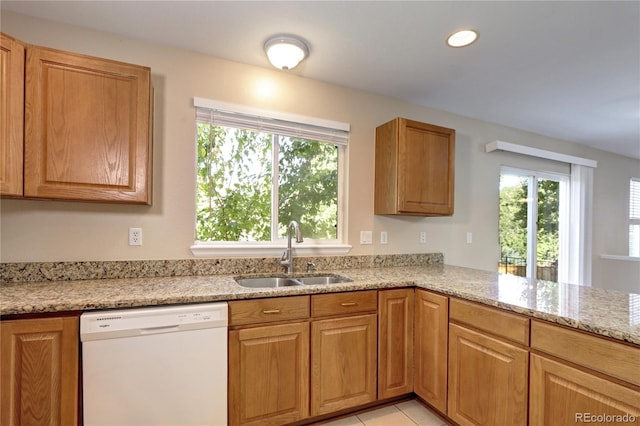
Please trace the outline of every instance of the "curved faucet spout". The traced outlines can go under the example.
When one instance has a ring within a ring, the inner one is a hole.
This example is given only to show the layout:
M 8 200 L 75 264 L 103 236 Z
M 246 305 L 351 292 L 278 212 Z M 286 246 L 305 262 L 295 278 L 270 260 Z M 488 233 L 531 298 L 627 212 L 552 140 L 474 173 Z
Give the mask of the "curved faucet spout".
M 288 274 L 293 274 L 293 264 L 292 241 L 292 235 L 295 231 L 295 239 L 297 243 L 303 243 L 303 237 L 298 221 L 292 220 L 287 228 L 287 247 L 279 261 L 279 264 L 286 267 Z
M 294 220 L 292 220 L 289 225 L 288 230 L 288 238 L 290 241 L 291 237 L 291 229 L 293 228 L 294 232 L 295 230 L 295 235 L 296 243 L 302 243 L 303 241 L 303 236 L 298 222 Z

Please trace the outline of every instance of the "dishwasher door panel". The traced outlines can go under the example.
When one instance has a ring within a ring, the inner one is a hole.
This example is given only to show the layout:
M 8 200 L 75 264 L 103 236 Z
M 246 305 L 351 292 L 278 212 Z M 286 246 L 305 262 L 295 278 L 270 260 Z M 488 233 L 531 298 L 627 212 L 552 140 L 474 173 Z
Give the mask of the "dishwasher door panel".
M 83 342 L 83 398 L 84 424 L 88 426 L 97 425 L 181 425 L 226 425 L 227 413 L 227 331 L 225 327 L 173 332 L 110 339 Z

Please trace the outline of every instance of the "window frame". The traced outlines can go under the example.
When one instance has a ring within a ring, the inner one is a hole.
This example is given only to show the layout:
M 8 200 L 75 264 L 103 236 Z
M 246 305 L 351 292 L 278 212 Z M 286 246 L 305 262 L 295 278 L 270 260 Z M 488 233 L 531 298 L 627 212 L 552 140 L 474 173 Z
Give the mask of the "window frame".
M 636 217 L 631 215 L 635 207 L 640 210 L 640 178 L 632 177 L 629 180 L 629 200 L 628 198 L 629 205 L 627 218 L 628 220 L 628 256 L 634 258 L 640 257 L 640 242 L 636 241 L 636 245 L 635 249 L 631 246 L 634 242 L 631 238 L 631 227 L 636 226 L 640 227 L 640 216 Z M 637 189 L 633 187 L 637 185 Z M 637 237 L 640 240 L 640 236 Z
M 336 239 L 326 240 L 305 238 L 303 243 L 293 245 L 294 255 L 344 255 L 349 253 L 352 247 L 347 243 L 348 229 L 348 158 L 349 152 L 348 143 L 336 143 L 338 150 L 338 230 Z M 215 242 L 194 240 L 189 250 L 197 257 L 218 257 L 279 256 L 287 244 L 286 236 L 278 236 L 275 240 L 272 235 L 272 241 L 266 242 L 227 242 L 219 241 Z M 294 114 L 266 110 L 205 99 L 195 97 L 194 102 L 194 108 L 205 108 L 227 112 L 254 116 L 260 118 L 280 120 L 307 125 L 349 132 L 350 124 Z M 194 237 L 197 224 L 195 211 L 197 207 L 194 202 Z M 196 118 L 194 130 L 197 134 L 197 124 L 203 121 Z M 331 140 L 327 141 L 321 140 L 326 143 L 334 143 Z M 197 140 L 196 133 L 193 140 Z

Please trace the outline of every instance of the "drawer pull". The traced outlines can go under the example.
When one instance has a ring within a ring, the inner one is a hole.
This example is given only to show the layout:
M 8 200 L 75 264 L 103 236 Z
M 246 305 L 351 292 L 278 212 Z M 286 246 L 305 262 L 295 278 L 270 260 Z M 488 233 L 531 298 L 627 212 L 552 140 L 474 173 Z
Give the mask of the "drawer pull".
M 278 314 L 282 311 L 279 309 L 273 309 L 269 310 L 263 310 L 263 314 Z
M 355 306 L 358 304 L 355 302 L 344 302 L 340 304 L 341 306 L 346 307 Z

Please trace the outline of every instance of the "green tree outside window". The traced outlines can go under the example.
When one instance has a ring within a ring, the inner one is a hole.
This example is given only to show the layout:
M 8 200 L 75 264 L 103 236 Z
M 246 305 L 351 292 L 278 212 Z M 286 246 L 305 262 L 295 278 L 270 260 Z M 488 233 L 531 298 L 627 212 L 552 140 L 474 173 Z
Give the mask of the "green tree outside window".
M 272 235 L 283 236 L 290 220 L 297 220 L 301 225 L 304 238 L 319 239 L 337 239 L 338 191 L 338 149 L 334 144 L 199 123 L 197 127 L 197 197 L 196 240 L 201 241 L 230 242 L 267 242 L 272 240 Z M 272 201 L 277 195 L 277 203 Z M 277 216 L 277 222 L 271 218 Z

